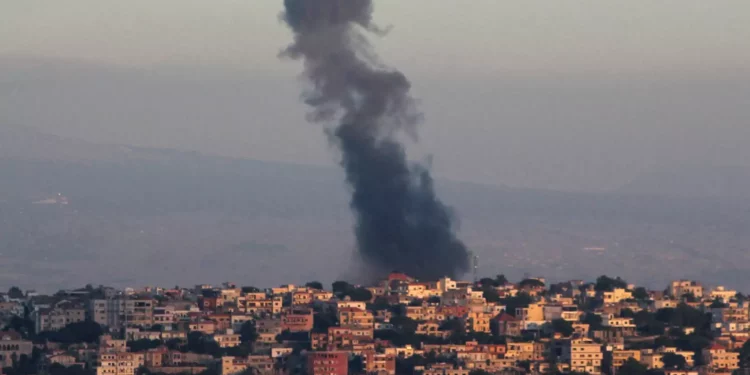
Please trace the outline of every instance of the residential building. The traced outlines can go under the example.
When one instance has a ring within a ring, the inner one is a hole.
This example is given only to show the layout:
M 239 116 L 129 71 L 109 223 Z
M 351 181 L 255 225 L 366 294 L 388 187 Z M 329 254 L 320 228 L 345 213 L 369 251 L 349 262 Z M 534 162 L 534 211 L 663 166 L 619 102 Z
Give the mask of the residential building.
M 4 332 L 0 332 L 0 368 L 5 367 L 12 367 L 14 359 L 18 359 L 22 355 L 32 355 L 33 346 L 32 341 L 24 340 L 20 334 L 14 331 L 6 331 Z
M 328 351 L 326 352 L 309 352 L 307 355 L 307 371 L 308 375 L 348 375 L 348 363 L 349 357 L 346 352 L 339 351 L 337 352 Z
M 587 338 L 570 340 L 563 349 L 563 359 L 569 363 L 571 371 L 580 372 L 585 372 L 591 374 L 600 374 L 602 371 L 602 365 L 603 355 L 601 345 Z

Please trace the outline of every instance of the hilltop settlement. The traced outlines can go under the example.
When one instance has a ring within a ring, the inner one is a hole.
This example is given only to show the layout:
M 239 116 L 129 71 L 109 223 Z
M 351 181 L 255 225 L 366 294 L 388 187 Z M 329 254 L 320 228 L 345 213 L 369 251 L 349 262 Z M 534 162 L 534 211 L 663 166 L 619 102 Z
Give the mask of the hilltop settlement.
M 512 284 L 503 275 L 469 282 L 444 278 L 434 281 L 418 281 L 402 273 L 393 273 L 374 286 L 360 286 L 337 280 L 329 290 L 318 282 L 265 289 L 231 284 L 165 288 L 153 287 L 119 290 L 102 286 L 60 291 L 50 296 L 14 287 L 0 297 L 0 364 L 3 374 L 104 375 L 170 374 L 234 375 L 239 374 L 307 374 L 311 375 L 386 374 L 463 375 L 491 374 L 696 375 L 741 373 L 750 367 L 750 304 L 743 294 L 720 286 L 708 288 L 696 281 L 680 280 L 671 282 L 664 290 L 648 290 L 621 279 L 601 276 L 595 282 L 573 281 L 549 284 L 542 278 L 528 278 Z

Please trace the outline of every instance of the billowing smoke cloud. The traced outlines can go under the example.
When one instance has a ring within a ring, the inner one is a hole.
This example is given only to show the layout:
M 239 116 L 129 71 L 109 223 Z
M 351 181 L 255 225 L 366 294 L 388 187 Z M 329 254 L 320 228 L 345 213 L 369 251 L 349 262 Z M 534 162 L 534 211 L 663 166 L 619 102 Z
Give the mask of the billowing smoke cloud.
M 421 117 L 410 94 L 410 83 L 401 72 L 384 67 L 378 60 L 366 38 L 368 32 L 381 33 L 371 22 L 372 0 L 286 0 L 284 18 L 295 34 L 294 43 L 285 50 L 284 56 L 304 60 L 306 76 L 312 87 L 305 97 L 306 103 L 314 108 L 309 117 L 309 121 L 339 124 L 328 133 L 342 151 L 342 164 L 352 191 L 351 205 L 356 217 L 356 235 L 358 248 L 364 261 L 378 273 L 398 270 L 422 279 L 434 279 L 444 276 L 457 276 L 468 269 L 468 253 L 462 242 L 455 237 L 454 220 L 449 209 L 437 199 L 429 171 L 421 166 L 408 163 L 404 147 L 397 139 L 402 132 L 415 138 L 415 127 Z

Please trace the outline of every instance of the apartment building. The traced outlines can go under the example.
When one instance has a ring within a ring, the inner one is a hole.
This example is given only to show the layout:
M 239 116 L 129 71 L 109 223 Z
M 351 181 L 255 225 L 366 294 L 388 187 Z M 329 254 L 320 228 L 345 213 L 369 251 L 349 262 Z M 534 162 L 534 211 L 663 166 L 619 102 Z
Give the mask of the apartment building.
M 349 357 L 347 352 L 339 352 L 331 351 L 329 352 L 309 352 L 307 355 L 307 370 L 309 375 L 348 375 L 348 363 Z M 395 363 L 394 365 L 394 372 L 395 370 Z
M 145 353 L 117 352 L 104 351 L 99 354 L 96 371 L 97 375 L 135 375 L 138 368 L 145 365 Z
M 12 331 L 7 331 L 5 332 L 0 332 L 0 368 L 13 366 L 15 357 L 16 361 L 22 355 L 26 355 L 28 356 L 32 354 L 33 346 L 32 341 L 24 340 L 19 333 Z
M 119 327 L 124 325 L 139 326 L 151 326 L 153 322 L 154 301 L 150 299 L 108 299 L 104 300 L 98 299 L 90 301 L 89 310 L 89 314 L 92 320 L 101 325 L 113 328 Z
M 241 341 L 240 340 L 240 334 L 235 333 L 232 329 L 228 329 L 223 333 L 218 333 L 213 335 L 213 339 L 221 348 L 234 347 L 240 345 Z
M 674 298 L 679 298 L 686 294 L 690 294 L 698 298 L 702 298 L 704 293 L 703 286 L 699 282 L 690 280 L 677 280 L 671 282 L 669 286 L 669 294 Z
M 739 368 L 739 352 L 730 352 L 726 350 L 726 348 L 718 344 L 714 344 L 702 351 L 703 362 L 707 365 L 709 369 L 716 371 L 725 371 L 730 372 Z
M 309 309 L 292 309 L 282 315 L 281 324 L 282 329 L 292 332 L 308 332 L 313 329 L 314 319 L 313 311 Z
M 338 318 L 340 326 L 351 326 L 369 328 L 373 328 L 374 320 L 373 314 L 369 310 L 350 307 L 343 307 L 338 309 Z
M 631 358 L 639 362 L 641 361 L 641 350 L 614 350 L 610 352 L 611 360 L 611 365 L 614 369 L 618 369 L 624 365 Z
M 257 356 L 251 355 L 247 357 L 240 357 L 224 356 L 221 360 L 221 375 L 232 375 L 241 373 L 249 369 L 254 369 L 254 372 L 260 374 L 273 374 L 274 359 L 269 356 Z
M 611 291 L 605 291 L 601 293 L 603 303 L 608 304 L 618 303 L 618 302 L 629 299 L 632 299 L 633 297 L 631 292 L 623 288 L 615 288 Z
M 69 303 L 63 303 L 49 309 L 40 309 L 34 313 L 35 327 L 35 332 L 52 331 L 57 331 L 72 323 L 83 322 L 86 318 L 86 309 L 82 306 Z
M 580 372 L 585 372 L 591 374 L 600 374 L 602 371 L 602 365 L 603 355 L 601 345 L 588 338 L 570 340 L 563 348 L 563 357 L 570 365 L 571 371 Z

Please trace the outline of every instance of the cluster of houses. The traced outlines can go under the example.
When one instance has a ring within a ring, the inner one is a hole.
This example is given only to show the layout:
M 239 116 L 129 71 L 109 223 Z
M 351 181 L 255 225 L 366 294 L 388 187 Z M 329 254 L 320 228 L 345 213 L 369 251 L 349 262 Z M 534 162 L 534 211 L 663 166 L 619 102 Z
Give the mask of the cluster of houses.
M 596 283 L 573 281 L 548 285 L 540 277 L 510 284 L 504 277 L 467 282 L 445 278 L 424 283 L 401 273 L 393 273 L 375 286 L 356 286 L 339 282 L 329 291 L 316 282 L 301 286 L 289 285 L 263 290 L 226 283 L 220 286 L 200 285 L 190 288 L 151 288 L 119 290 L 103 287 L 64 291 L 48 296 L 27 292 L 22 295 L 3 294 L 0 303 L 0 317 L 6 330 L 0 332 L 0 366 L 9 372 L 35 351 L 43 353 L 38 365 L 40 373 L 51 366 L 78 366 L 98 375 L 175 374 L 284 374 L 303 373 L 311 375 L 380 374 L 469 375 L 503 373 L 649 374 L 682 375 L 730 374 L 743 368 L 745 344 L 750 338 L 750 305 L 740 293 L 720 287 L 706 289 L 698 282 L 681 280 L 670 283 L 665 290 L 652 291 L 630 285 L 619 279 L 600 278 Z M 93 326 L 102 327 L 95 340 L 64 341 L 51 333 Z

